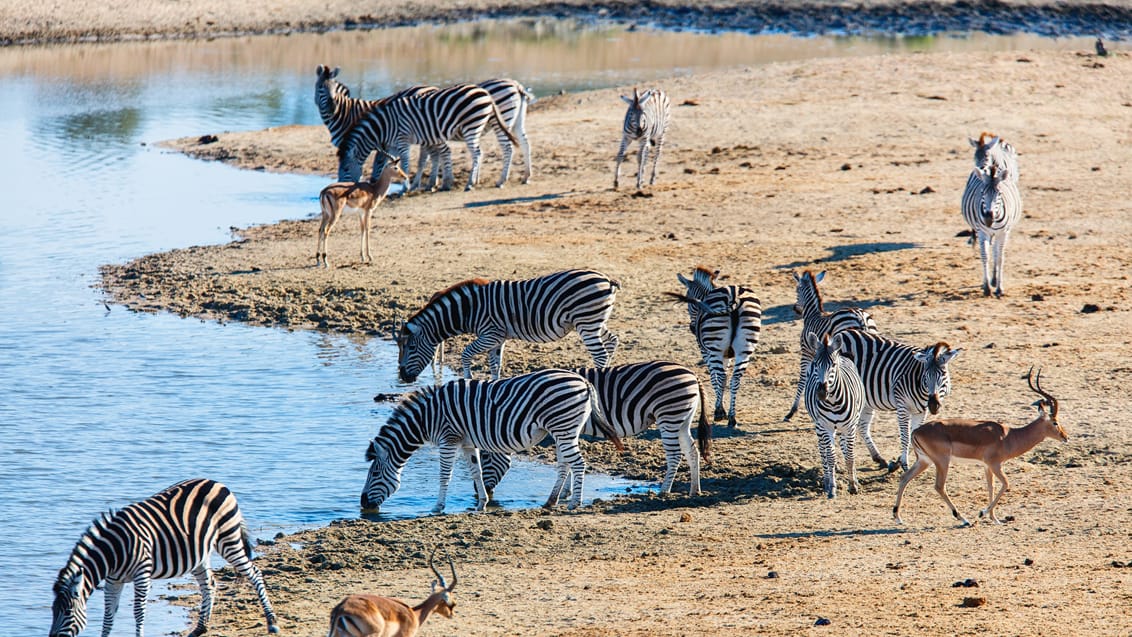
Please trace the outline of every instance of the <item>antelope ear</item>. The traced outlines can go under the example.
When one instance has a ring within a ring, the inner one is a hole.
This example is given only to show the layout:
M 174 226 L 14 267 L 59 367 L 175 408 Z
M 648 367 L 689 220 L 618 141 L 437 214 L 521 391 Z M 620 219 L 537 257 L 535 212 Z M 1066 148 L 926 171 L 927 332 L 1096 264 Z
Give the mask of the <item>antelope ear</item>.
M 826 271 L 822 270 L 818 274 L 814 276 L 814 281 L 819 284 L 823 281 L 826 275 Z

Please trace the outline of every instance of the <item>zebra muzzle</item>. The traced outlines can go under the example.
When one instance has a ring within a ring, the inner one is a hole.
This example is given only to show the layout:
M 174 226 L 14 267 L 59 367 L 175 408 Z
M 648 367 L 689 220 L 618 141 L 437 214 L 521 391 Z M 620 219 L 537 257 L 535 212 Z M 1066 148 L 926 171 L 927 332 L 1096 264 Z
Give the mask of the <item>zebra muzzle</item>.
M 933 415 L 937 415 L 941 407 L 941 402 L 936 394 L 929 395 L 928 406 L 929 412 Z

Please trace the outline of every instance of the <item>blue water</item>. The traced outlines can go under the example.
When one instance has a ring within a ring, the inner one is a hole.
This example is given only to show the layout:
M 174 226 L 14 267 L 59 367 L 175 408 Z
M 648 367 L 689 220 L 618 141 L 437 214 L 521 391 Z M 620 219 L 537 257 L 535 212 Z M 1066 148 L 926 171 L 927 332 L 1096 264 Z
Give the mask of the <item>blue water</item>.
M 312 101 L 314 66 L 348 49 L 356 66 L 344 68 L 343 79 L 371 98 L 405 85 L 508 75 L 524 79 L 543 95 L 566 89 L 624 84 L 682 72 L 793 57 L 900 48 L 890 42 L 721 36 L 640 32 L 506 29 L 497 35 L 432 27 L 422 30 L 178 42 L 0 50 L 0 458 L 0 633 L 41 635 L 50 625 L 51 584 L 77 538 L 99 511 L 133 502 L 187 477 L 204 476 L 223 481 L 236 493 L 255 537 L 358 515 L 358 498 L 365 472 L 364 450 L 390 409 L 371 400 L 374 393 L 394 391 L 395 351 L 388 342 L 134 313 L 105 303 L 96 286 L 100 264 L 123 262 L 151 252 L 230 240 L 229 228 L 313 215 L 323 178 L 241 171 L 159 150 L 153 143 L 182 136 L 320 122 Z M 419 452 L 406 469 L 401 489 L 382 509 L 390 518 L 424 515 L 436 496 L 436 452 Z M 496 492 L 507 507 L 532 507 L 544 500 L 554 476 L 547 466 L 520 462 Z M 152 604 L 146 627 L 152 635 L 181 631 L 188 625 L 184 612 Z M 460 511 L 472 503 L 471 483 L 461 475 L 454 483 L 447 510 Z M 628 482 L 588 476 L 586 497 L 627 488 Z M 96 592 L 86 635 L 99 631 L 102 600 Z M 129 603 L 118 612 L 116 635 L 133 631 Z M 1011 48 L 1031 41 L 980 39 L 975 48 Z

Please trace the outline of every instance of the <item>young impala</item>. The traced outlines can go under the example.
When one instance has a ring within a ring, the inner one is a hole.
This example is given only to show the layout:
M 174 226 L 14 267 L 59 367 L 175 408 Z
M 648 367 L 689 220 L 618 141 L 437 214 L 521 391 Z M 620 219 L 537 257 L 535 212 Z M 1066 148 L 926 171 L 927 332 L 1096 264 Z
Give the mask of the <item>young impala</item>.
M 451 595 L 457 583 L 457 577 L 452 559 L 448 559 L 453 579 L 449 585 L 433 564 L 436 548 L 429 557 L 429 567 L 438 578 L 432 582 L 432 594 L 417 606 L 411 607 L 396 599 L 368 594 L 355 594 L 347 596 L 332 610 L 328 637 L 413 637 L 430 614 L 434 612 L 451 619 L 455 602 Z
M 912 444 L 917 454 L 917 460 L 901 479 L 897 492 L 893 512 L 895 522 L 902 523 L 899 513 L 902 494 L 909 482 L 925 470 L 930 461 L 936 468 L 935 488 L 949 507 L 953 515 L 966 526 L 971 523 L 959 513 L 946 492 L 945 485 L 950 462 L 953 457 L 981 462 L 985 467 L 989 504 L 980 513 L 996 523 L 1002 523 L 994 514 L 994 507 L 1010 486 L 1002 470 L 1002 463 L 1027 452 L 1047 438 L 1057 438 L 1064 442 L 1068 440 L 1068 436 L 1057 420 L 1058 401 L 1040 387 L 1040 369 L 1034 381 L 1032 367 L 1026 379 L 1030 388 L 1043 398 L 1035 403 L 1039 410 L 1039 416 L 1026 426 L 1013 428 L 992 420 L 951 419 L 925 423 L 912 432 Z M 999 492 L 994 494 L 994 475 L 1002 483 Z
M 316 251 L 316 266 L 328 267 L 326 247 L 327 236 L 337 222 L 345 208 L 357 210 L 360 216 L 361 238 L 361 259 L 363 263 L 370 263 L 369 234 L 373 212 L 384 200 L 391 184 L 394 179 L 408 179 L 396 158 L 378 149 L 378 153 L 385 156 L 387 161 L 384 168 L 376 180 L 368 182 L 336 182 L 324 188 L 320 193 L 321 222 L 318 232 L 318 239 Z

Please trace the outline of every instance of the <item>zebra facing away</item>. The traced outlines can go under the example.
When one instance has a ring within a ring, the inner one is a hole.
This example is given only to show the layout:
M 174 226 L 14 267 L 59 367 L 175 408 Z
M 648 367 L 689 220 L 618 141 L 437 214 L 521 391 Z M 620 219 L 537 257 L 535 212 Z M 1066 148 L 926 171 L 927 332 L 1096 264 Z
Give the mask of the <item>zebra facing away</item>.
M 632 96 L 620 96 L 628 105 L 622 128 L 622 140 L 616 159 L 614 189 L 618 188 L 622 163 L 629 145 L 639 140 L 638 169 L 636 187 L 640 189 L 649 152 L 649 148 L 655 146 L 651 176 L 649 182 L 650 186 L 655 183 L 657 168 L 670 120 L 670 102 L 665 92 L 655 88 L 647 90 L 641 95 L 635 87 Z
M 578 446 L 578 437 L 592 416 L 597 427 L 620 450 L 622 446 L 619 438 L 602 417 L 592 385 L 579 375 L 568 371 L 550 369 L 500 380 L 486 381 L 459 379 L 440 386 L 423 388 L 404 398 L 369 445 L 366 455 L 371 464 L 360 500 L 362 510 L 376 510 L 399 488 L 402 469 L 412 454 L 427 442 L 438 444 L 440 459 L 440 488 L 434 514 L 444 510 L 448 485 L 457 451 L 464 451 L 474 467 L 480 467 L 480 450 L 509 454 L 529 449 L 549 435 L 553 438 L 557 457 L 557 478 L 545 506 L 550 509 L 556 505 L 568 477 L 573 476 L 569 510 L 578 507 L 581 502 L 585 464 Z M 481 472 L 473 467 L 478 510 L 483 510 L 488 500 Z
M 361 171 L 361 166 L 370 153 L 379 148 L 400 157 L 404 172 L 409 172 L 408 148 L 414 143 L 426 148 L 445 145 L 448 139 L 463 139 L 472 158 L 471 172 L 465 190 L 472 190 L 478 182 L 482 152 L 480 141 L 486 126 L 491 125 L 501 130 L 510 143 L 519 144 L 518 140 L 503 121 L 500 111 L 486 90 L 473 84 L 459 84 L 436 91 L 389 100 L 364 115 L 343 140 L 338 149 L 339 164 L 338 181 L 357 181 Z M 451 156 L 449 152 L 445 157 L 444 173 L 451 176 Z M 405 183 L 406 191 L 410 190 L 411 184 Z
M 984 296 L 989 296 L 993 290 L 995 297 L 1003 296 L 1004 261 L 1009 235 L 1022 215 L 1022 201 L 1017 183 L 1012 180 L 1011 172 L 992 163 L 985 172 L 976 170 L 971 173 L 962 197 L 962 210 L 965 221 L 972 227 L 980 252 L 983 280 L 982 288 Z
M 252 547 L 235 497 L 224 485 L 208 479 L 192 479 L 174 485 L 142 501 L 102 515 L 83 534 L 55 582 L 51 637 L 75 637 L 86 625 L 86 603 L 95 588 L 104 583 L 105 611 L 101 636 L 109 636 L 124 584 L 132 581 L 134 588 L 134 612 L 137 637 L 142 637 L 146 610 L 146 599 L 152 579 L 166 579 L 192 573 L 200 587 L 201 603 L 197 625 L 189 637 L 197 637 L 207 632 L 212 609 L 215 586 L 210 567 L 211 552 L 215 550 L 252 583 L 263 608 L 269 633 L 279 633 L 260 570 L 251 562 Z
M 655 424 L 659 432 L 666 459 L 666 469 L 660 488 L 661 493 L 670 493 L 682 454 L 688 463 L 690 476 L 689 495 L 700 494 L 700 463 L 709 459 L 712 430 L 705 414 L 705 395 L 694 371 L 674 362 L 651 361 L 602 368 L 587 368 L 571 370 L 587 379 L 596 389 L 599 408 L 615 433 L 623 438 L 639 434 Z M 485 488 L 489 498 L 510 467 L 510 458 L 505 454 L 481 452 L 480 457 Z M 599 437 L 602 433 L 591 423 L 585 426 L 582 434 Z M 691 425 L 699 414 L 695 445 L 692 438 Z
M 718 273 L 703 267 L 697 267 L 690 281 L 678 273 L 677 278 L 686 288 L 686 294 L 666 293 L 670 297 L 686 303 L 690 319 L 690 328 L 695 337 L 703 359 L 707 365 L 716 399 L 713 417 L 716 421 L 727 417 L 729 428 L 736 425 L 736 395 L 747 366 L 760 337 L 762 308 L 760 301 L 750 289 L 740 286 L 715 287 L 714 280 Z M 723 398 L 727 373 L 727 359 L 732 361 L 729 410 L 724 413 Z
M 842 332 L 842 353 L 852 360 L 865 389 L 866 403 L 862 409 L 859 429 L 874 461 L 883 466 L 888 465 L 874 443 L 871 433 L 872 421 L 877 410 L 896 411 L 901 449 L 899 464 L 906 471 L 908 467 L 908 456 L 911 444 L 911 432 L 924 422 L 927 412 L 938 415 L 942 398 L 950 394 L 951 387 L 948 363 L 962 351 L 942 342 L 918 349 L 878 335 L 853 329 Z
M 877 333 L 876 325 L 869 313 L 859 308 L 851 307 L 825 313 L 819 286 L 825 279 L 826 272 L 822 271 L 815 275 L 806 269 L 802 274 L 792 273 L 796 283 L 797 302 L 794 308 L 795 313 L 802 317 L 803 324 L 800 336 L 800 371 L 793 402 L 783 421 L 788 423 L 796 413 L 801 403 L 813 353 L 807 344 L 806 334 L 811 331 L 819 337 L 835 334 L 848 329 L 859 329 L 872 333 Z
M 828 498 L 836 498 L 834 438 L 838 436 L 845 461 L 850 494 L 857 494 L 859 487 L 856 477 L 854 448 L 858 425 L 865 402 L 865 391 L 853 362 L 840 354 L 844 333 L 823 336 L 820 340 L 814 332 L 806 332 L 807 343 L 813 354 L 805 389 L 805 407 L 814 425 L 823 469 L 823 487 Z
M 559 340 L 573 330 L 577 331 L 597 367 L 606 367 L 612 359 L 619 341 L 606 327 L 620 283 L 599 272 L 588 270 L 568 270 L 532 279 L 516 281 L 491 281 L 476 279 L 461 282 L 433 295 L 429 302 L 403 325 L 397 335 L 399 377 L 404 382 L 413 382 L 435 356 L 437 348 L 445 339 L 462 334 L 474 334 L 475 338 L 461 353 L 463 378 L 471 378 L 471 361 L 474 356 L 488 351 L 492 379 L 499 379 L 506 338 L 545 343 Z

